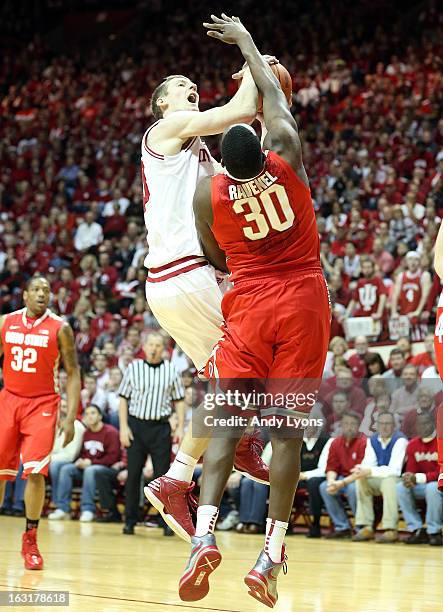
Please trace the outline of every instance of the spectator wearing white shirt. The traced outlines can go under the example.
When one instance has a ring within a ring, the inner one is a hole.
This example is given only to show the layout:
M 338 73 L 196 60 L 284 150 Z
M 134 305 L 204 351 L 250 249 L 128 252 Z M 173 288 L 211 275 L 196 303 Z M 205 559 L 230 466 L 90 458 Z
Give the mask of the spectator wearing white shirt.
M 118 391 L 123 375 L 119 367 L 112 367 L 109 372 L 109 378 L 105 388 L 106 394 L 106 402 L 107 400 L 106 409 L 105 422 L 110 424 L 119 429 L 119 396 Z
M 356 247 L 352 242 L 348 242 L 345 247 L 344 268 L 344 273 L 348 275 L 352 279 L 358 279 L 360 275 L 360 256 L 356 252 Z
M 67 414 L 67 400 L 62 398 L 60 402 L 60 420 L 53 447 L 49 468 L 49 474 L 51 482 L 51 499 L 56 508 L 58 506 L 57 489 L 60 470 L 65 464 L 72 463 L 79 457 L 83 442 L 83 437 L 86 427 L 78 418 L 74 422 L 74 438 L 63 448 L 65 435 L 62 429 L 62 423 Z
M 84 377 L 84 387 L 81 391 L 81 402 L 84 411 L 88 405 L 92 404 L 99 407 L 100 411 L 104 413 L 106 406 L 106 392 L 102 389 L 97 386 L 96 376 L 89 374 Z
M 374 539 L 374 516 L 373 497 L 381 495 L 383 499 L 383 507 L 382 526 L 384 533 L 376 542 L 383 543 L 391 543 L 398 540 L 398 511 L 397 490 L 396 486 L 402 471 L 408 441 L 401 432 L 395 430 L 395 420 L 394 415 L 388 412 L 378 414 L 377 425 L 377 432 L 368 439 L 365 454 L 361 464 L 352 469 L 358 477 L 356 482 L 357 498 L 357 506 L 355 523 L 360 529 L 353 538 L 353 541 L 365 541 Z
M 103 352 L 99 352 L 94 356 L 93 363 L 93 372 L 96 377 L 97 388 L 105 390 L 106 386 L 109 381 L 110 375 L 109 369 L 107 365 L 107 360 L 106 356 Z
M 126 197 L 123 197 L 120 189 L 115 189 L 113 192 L 113 199 L 107 202 L 104 207 L 102 215 L 105 217 L 113 216 L 115 213 L 114 205 L 118 203 L 119 211 L 118 209 L 119 214 L 124 215 L 126 211 L 130 204 L 130 200 Z
M 91 211 L 87 211 L 85 217 L 85 219 L 77 228 L 74 239 L 74 245 L 77 251 L 84 251 L 103 242 L 103 231 L 101 226 L 95 220 L 95 214 Z

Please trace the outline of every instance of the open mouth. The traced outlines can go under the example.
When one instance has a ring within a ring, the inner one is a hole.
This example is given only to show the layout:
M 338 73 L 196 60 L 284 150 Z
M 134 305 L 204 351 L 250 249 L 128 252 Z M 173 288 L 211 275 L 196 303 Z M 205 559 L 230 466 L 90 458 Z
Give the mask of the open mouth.
M 188 96 L 188 98 L 187 98 L 190 103 L 196 103 L 198 99 L 198 96 L 196 92 L 191 92 Z

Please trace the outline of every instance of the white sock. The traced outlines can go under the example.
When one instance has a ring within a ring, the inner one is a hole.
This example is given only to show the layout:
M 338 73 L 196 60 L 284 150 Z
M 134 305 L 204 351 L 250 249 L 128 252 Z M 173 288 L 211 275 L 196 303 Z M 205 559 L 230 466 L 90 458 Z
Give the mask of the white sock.
M 203 505 L 198 507 L 197 512 L 197 521 L 195 533 L 196 536 L 201 537 L 209 533 L 214 533 L 215 526 L 217 519 L 219 511 L 217 507 L 212 505 Z
M 265 551 L 273 562 L 278 563 L 282 562 L 283 558 L 283 546 L 284 540 L 288 526 L 288 523 L 267 518 L 266 523 L 266 532 L 265 545 L 264 549 Z
M 171 478 L 189 483 L 191 482 L 193 474 L 197 460 L 179 450 L 177 454 L 166 475 Z

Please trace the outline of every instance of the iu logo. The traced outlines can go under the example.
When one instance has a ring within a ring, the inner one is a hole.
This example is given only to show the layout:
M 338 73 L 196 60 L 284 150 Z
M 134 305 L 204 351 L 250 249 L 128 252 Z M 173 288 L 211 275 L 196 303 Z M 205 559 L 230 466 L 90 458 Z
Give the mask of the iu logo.
M 377 300 L 377 286 L 368 283 L 360 287 L 358 291 L 359 295 L 359 299 L 364 311 L 370 312 Z

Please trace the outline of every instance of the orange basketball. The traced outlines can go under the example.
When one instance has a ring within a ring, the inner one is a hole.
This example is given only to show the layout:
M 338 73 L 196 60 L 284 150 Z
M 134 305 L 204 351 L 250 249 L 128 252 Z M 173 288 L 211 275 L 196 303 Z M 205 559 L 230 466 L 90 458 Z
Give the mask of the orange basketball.
M 280 83 L 282 90 L 285 95 L 288 102 L 289 107 L 293 106 L 292 105 L 292 79 L 290 74 L 286 68 L 280 63 L 276 63 L 271 65 L 271 69 L 278 79 Z M 258 103 L 258 108 L 257 112 L 262 114 L 263 110 L 263 101 L 261 93 L 259 94 Z M 241 81 L 239 79 L 238 84 L 240 85 Z

